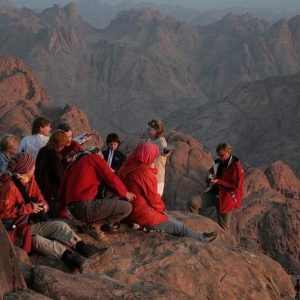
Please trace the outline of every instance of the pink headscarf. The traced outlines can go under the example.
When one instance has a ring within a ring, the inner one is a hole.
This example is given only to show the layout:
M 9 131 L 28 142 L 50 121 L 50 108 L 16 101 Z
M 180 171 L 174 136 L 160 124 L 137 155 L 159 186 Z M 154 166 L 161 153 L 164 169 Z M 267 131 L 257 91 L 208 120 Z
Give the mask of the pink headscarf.
M 153 163 L 159 153 L 159 148 L 156 144 L 150 143 L 144 143 L 139 145 L 138 145 L 129 156 L 126 162 L 126 164 L 136 163 L 140 163 L 146 166 L 148 166 L 152 163 Z

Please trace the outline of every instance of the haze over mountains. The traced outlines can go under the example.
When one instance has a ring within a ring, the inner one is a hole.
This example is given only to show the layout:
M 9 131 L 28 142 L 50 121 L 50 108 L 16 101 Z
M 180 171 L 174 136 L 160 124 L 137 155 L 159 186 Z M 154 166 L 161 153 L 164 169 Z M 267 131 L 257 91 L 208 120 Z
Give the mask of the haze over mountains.
M 193 133 L 204 144 L 213 149 L 219 140 L 226 139 L 232 142 L 242 159 L 256 166 L 265 166 L 277 159 L 286 158 L 296 171 L 295 162 L 299 162 L 299 139 L 296 129 L 299 123 L 299 91 L 294 82 L 298 77 L 281 77 L 254 84 L 250 82 L 276 76 L 295 74 L 300 71 L 300 16 L 272 24 L 249 15 L 237 16 L 230 14 L 214 24 L 202 27 L 195 27 L 151 9 L 123 11 L 103 30 L 95 29 L 78 15 L 78 7 L 74 3 L 62 8 L 55 6 L 38 14 L 28 9 L 0 7 L 0 52 L 21 57 L 32 69 L 49 93 L 54 102 L 59 105 L 74 103 L 83 107 L 87 112 L 92 123 L 104 134 L 113 130 L 123 133 L 143 132 L 148 118 L 159 117 L 168 121 L 168 128 Z M 285 93 L 284 86 L 292 86 L 292 93 Z M 256 152 L 251 148 L 254 143 Z

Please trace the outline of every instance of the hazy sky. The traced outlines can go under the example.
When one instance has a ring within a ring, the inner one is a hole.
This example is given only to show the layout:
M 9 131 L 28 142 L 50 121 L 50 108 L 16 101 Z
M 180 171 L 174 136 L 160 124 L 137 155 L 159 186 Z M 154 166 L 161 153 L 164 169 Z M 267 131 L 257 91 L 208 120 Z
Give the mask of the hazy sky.
M 176 5 L 176 4 L 187 7 L 196 7 L 202 9 L 216 8 L 219 9 L 230 7 L 235 7 L 239 6 L 244 7 L 266 7 L 272 9 L 300 9 L 300 0 L 147 0 L 132 0 L 135 2 L 147 2 L 163 4 L 169 4 Z M 109 0 L 108 2 L 123 2 L 123 0 Z

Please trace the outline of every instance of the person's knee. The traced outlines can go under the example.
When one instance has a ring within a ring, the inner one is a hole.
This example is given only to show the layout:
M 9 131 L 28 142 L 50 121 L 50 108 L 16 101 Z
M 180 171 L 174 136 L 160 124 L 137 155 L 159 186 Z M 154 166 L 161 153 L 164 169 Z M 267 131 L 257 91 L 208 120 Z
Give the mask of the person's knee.
M 123 206 L 123 212 L 126 218 L 132 211 L 132 206 L 130 202 L 124 201 Z
M 200 207 L 201 209 L 201 204 L 202 202 L 201 197 L 198 195 L 193 197 L 189 200 L 188 205 L 189 211 L 193 213 L 198 214 L 199 212 Z

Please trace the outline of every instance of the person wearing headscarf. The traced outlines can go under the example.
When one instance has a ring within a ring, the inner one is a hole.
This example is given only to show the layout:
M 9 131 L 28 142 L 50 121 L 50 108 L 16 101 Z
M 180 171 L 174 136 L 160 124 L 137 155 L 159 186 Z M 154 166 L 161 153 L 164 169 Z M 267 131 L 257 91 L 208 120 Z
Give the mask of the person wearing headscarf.
M 127 217 L 126 221 L 138 224 L 147 228 L 161 230 L 166 232 L 172 235 L 184 237 L 192 237 L 201 241 L 210 241 L 215 240 L 218 234 L 215 232 L 200 233 L 190 229 L 184 224 L 168 214 L 165 210 L 165 205 L 157 191 L 157 180 L 156 175 L 157 171 L 153 164 L 159 153 L 159 148 L 157 145 L 150 143 L 143 143 L 136 147 L 121 168 L 119 172 L 120 177 L 127 187 L 129 189 L 137 196 L 131 203 L 132 205 L 132 213 Z

